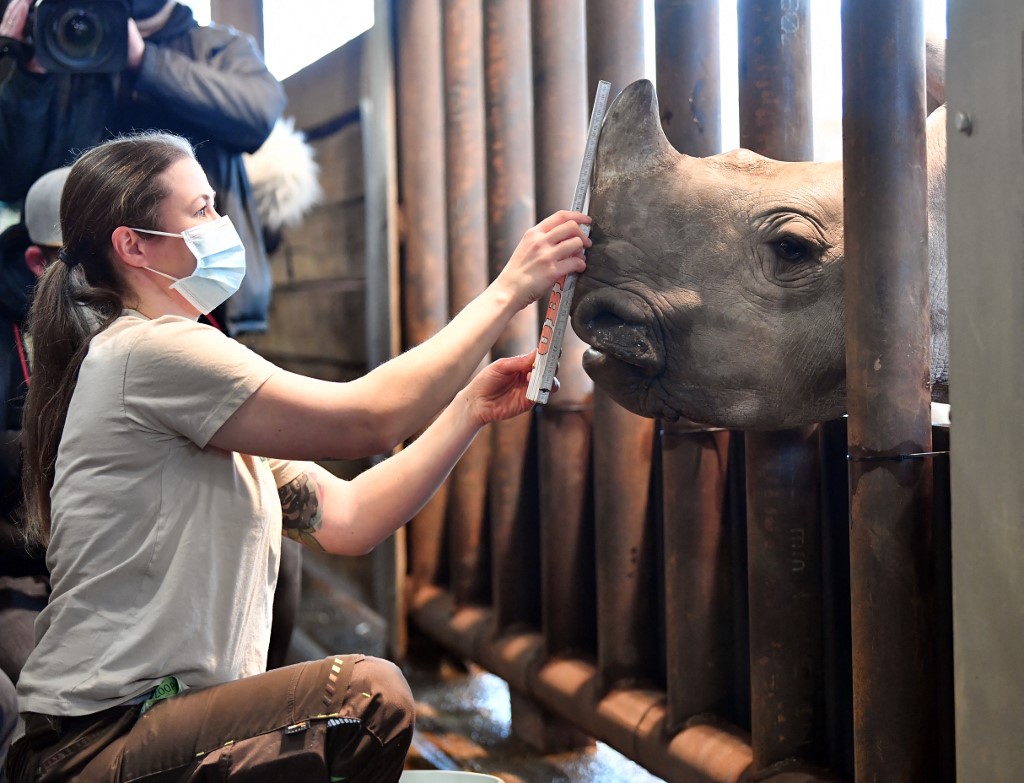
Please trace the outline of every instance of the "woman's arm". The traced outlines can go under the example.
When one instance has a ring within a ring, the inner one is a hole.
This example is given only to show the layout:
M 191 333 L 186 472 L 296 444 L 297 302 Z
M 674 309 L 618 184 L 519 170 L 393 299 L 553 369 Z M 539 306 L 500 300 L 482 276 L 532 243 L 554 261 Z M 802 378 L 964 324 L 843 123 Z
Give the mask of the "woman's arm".
M 439 488 L 477 433 L 486 423 L 518 415 L 532 407 L 525 394 L 533 359 L 533 354 L 499 360 L 486 367 L 421 436 L 407 448 L 349 481 L 338 478 L 316 465 L 280 490 L 285 534 L 308 545 L 334 554 L 357 555 L 365 554 L 414 516 Z
M 568 273 L 584 270 L 583 249 L 591 244 L 579 225 L 590 220 L 580 213 L 559 212 L 529 230 L 496 280 L 433 337 L 360 378 L 347 383 L 329 383 L 285 372 L 276 373 L 235 412 L 209 442 L 220 449 L 291 459 L 355 458 L 383 453 L 420 430 L 452 399 L 473 373 L 514 314 L 549 291 L 556 281 Z

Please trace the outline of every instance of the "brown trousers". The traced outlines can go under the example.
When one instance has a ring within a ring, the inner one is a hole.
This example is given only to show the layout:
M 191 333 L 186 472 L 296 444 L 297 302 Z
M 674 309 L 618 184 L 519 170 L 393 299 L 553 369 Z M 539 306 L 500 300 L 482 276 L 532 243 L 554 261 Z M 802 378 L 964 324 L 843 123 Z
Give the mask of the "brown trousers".
M 354 654 L 294 665 L 219 686 L 188 691 L 158 703 L 139 718 L 140 705 L 116 707 L 90 716 L 68 718 L 26 714 L 26 734 L 12 746 L 6 763 L 10 783 L 92 783 L 242 781 L 393 783 L 399 780 L 412 737 L 414 717 L 413 697 L 399 668 L 387 661 Z

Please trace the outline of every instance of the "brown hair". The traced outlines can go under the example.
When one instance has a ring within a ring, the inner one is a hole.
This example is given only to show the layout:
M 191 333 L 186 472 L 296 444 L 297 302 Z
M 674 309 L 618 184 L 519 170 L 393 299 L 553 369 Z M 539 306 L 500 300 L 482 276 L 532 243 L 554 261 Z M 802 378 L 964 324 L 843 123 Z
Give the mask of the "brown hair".
M 160 203 L 168 195 L 160 175 L 176 161 L 195 155 L 190 144 L 181 137 L 165 133 L 151 132 L 119 137 L 86 151 L 72 167 L 61 194 L 60 219 L 63 242 L 60 261 L 50 265 L 38 281 L 29 317 L 29 328 L 33 343 L 32 375 L 23 416 L 23 486 L 26 502 L 26 532 L 31 540 L 46 545 L 50 532 L 50 491 L 54 480 L 57 452 L 79 371 L 92 337 L 110 325 L 122 313 L 128 291 L 115 265 L 111 236 L 118 226 L 157 226 Z

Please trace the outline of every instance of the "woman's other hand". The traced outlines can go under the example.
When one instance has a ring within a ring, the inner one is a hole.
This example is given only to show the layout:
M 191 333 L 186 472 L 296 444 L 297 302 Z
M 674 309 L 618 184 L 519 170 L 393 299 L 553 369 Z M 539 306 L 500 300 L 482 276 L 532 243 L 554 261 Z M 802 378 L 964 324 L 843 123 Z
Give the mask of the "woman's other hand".
M 512 302 L 520 309 L 548 294 L 555 282 L 568 273 L 579 273 L 585 270 L 584 251 L 593 244 L 581 226 L 591 223 L 590 217 L 581 213 L 563 210 L 551 215 L 532 228 L 527 230 L 512 256 L 495 281 L 497 285 L 507 287 Z
M 481 425 L 514 417 L 531 409 L 534 404 L 525 397 L 536 352 L 528 354 L 500 359 L 491 363 L 475 376 L 463 392 L 473 418 Z

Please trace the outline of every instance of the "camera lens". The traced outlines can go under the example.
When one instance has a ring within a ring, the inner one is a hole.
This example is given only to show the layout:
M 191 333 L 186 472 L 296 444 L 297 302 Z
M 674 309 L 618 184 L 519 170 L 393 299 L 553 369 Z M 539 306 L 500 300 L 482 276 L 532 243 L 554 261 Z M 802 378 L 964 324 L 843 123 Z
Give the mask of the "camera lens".
M 55 25 L 55 38 L 59 47 L 70 60 L 78 60 L 92 57 L 98 52 L 103 40 L 103 26 L 93 14 L 86 10 L 79 8 L 70 8 L 57 21 Z

